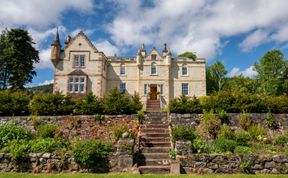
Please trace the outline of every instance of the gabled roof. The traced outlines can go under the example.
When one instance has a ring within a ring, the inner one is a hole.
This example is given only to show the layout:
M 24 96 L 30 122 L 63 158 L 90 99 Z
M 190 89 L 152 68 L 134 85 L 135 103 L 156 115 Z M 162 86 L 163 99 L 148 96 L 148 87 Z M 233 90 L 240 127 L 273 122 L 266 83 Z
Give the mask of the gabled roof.
M 80 69 L 76 69 L 78 70 L 75 70 L 68 74 L 69 75 L 83 75 L 81 76 L 86 75 L 87 77 L 87 74 L 81 70 Z
M 83 36 L 84 38 L 88 43 L 91 48 L 95 50 L 95 52 L 98 52 L 97 48 L 96 48 L 86 35 L 85 35 L 83 31 L 80 31 L 77 35 L 73 37 L 65 47 L 65 49 L 69 47 L 71 43 L 72 44 L 79 36 Z

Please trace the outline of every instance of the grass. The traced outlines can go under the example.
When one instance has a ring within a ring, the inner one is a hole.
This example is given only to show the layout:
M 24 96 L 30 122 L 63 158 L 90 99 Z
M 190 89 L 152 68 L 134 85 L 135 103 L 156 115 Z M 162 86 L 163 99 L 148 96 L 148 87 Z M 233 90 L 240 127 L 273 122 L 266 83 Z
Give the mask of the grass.
M 38 174 L 18 173 L 0 173 L 0 178 L 141 178 L 175 178 L 194 178 L 192 177 L 199 178 L 271 178 L 269 177 L 277 178 L 287 178 L 287 175 L 257 175 L 239 174 L 229 175 L 231 174 L 226 174 L 220 175 L 222 174 L 200 175 L 196 174 L 186 175 L 143 175 L 123 174 L 72 174 Z

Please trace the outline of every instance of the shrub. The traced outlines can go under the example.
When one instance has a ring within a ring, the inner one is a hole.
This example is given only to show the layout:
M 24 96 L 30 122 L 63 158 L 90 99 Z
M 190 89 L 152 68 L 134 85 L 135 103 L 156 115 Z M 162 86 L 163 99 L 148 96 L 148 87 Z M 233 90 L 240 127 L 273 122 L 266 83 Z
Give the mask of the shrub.
M 94 116 L 96 121 L 99 121 L 101 125 L 102 122 L 105 118 L 105 116 L 99 114 L 95 114 Z
M 91 168 L 95 166 L 96 164 L 105 159 L 108 153 L 111 152 L 115 151 L 115 149 L 112 145 L 104 143 L 99 140 L 85 140 L 87 141 L 83 141 L 76 144 L 74 149 L 73 150 L 73 155 L 76 162 L 80 164 L 81 167 L 86 168 Z
M 275 129 L 279 128 L 279 126 L 272 113 L 268 112 L 267 114 L 267 118 L 265 120 L 265 124 L 268 128 L 272 129 L 276 130 Z
M 12 124 L 5 124 L 0 126 L 0 148 L 2 148 L 8 145 L 10 141 L 15 140 L 28 140 L 32 138 L 33 136 L 31 132 L 31 131 L 28 130 L 20 127 L 16 124 L 14 123 L 10 123 Z
M 130 97 L 119 91 L 118 88 L 113 88 L 104 99 L 104 108 L 105 114 L 131 114 L 135 113 L 142 108 L 142 104 L 140 101 L 140 97 L 136 94 L 132 97 Z
M 237 145 L 237 142 L 234 140 L 227 139 L 223 138 L 218 138 L 214 141 L 213 145 L 216 153 L 217 152 L 224 153 L 229 152 L 233 153 L 233 152 Z
M 238 146 L 234 149 L 234 153 L 241 154 L 252 154 L 253 153 L 252 148 L 251 148 L 247 146 Z
M 30 141 L 30 145 L 31 145 L 30 151 L 34 153 L 38 153 L 41 152 L 41 153 L 45 152 L 49 152 L 49 153 L 60 150 L 66 147 L 66 146 L 63 140 L 62 139 L 50 138 L 40 138 L 42 139 L 37 139 Z
M 71 99 L 71 97 L 63 95 L 59 92 L 54 93 L 56 94 L 39 94 L 34 96 L 31 103 L 29 107 L 30 107 L 31 113 L 37 115 L 67 115 L 72 113 L 73 112 L 74 104 Z
M 96 97 L 93 93 L 89 93 L 82 98 L 78 100 L 77 100 L 74 111 L 75 114 L 88 115 L 92 115 L 97 113 L 99 114 L 103 113 L 103 104 L 101 100 Z
M 240 114 L 240 125 L 242 129 L 247 130 L 252 124 L 252 117 L 249 113 L 243 112 Z
M 192 151 L 195 153 L 209 153 L 210 151 L 210 145 L 206 142 L 201 141 L 203 140 L 198 139 L 194 139 L 192 143 Z
M 222 123 L 224 123 L 228 124 L 229 122 L 228 116 L 227 112 L 223 109 L 219 109 L 218 111 L 217 109 L 217 114 Z
M 197 137 L 196 136 L 192 128 L 184 126 L 177 126 L 173 128 L 172 132 L 172 136 L 173 142 L 180 140 L 190 140 L 192 144 L 193 140 Z
M 116 141 L 120 139 L 121 137 L 122 139 L 122 134 L 128 131 L 128 129 L 125 124 L 118 123 L 114 123 L 114 125 L 113 123 L 111 128 L 113 136 L 113 137 Z
M 169 109 L 171 113 L 202 113 L 202 107 L 201 107 L 199 99 L 195 98 L 197 97 L 189 98 L 185 95 L 181 95 L 180 97 L 173 100 L 169 102 Z
M 15 92 L 11 92 L 7 90 L 4 90 L 0 91 L 0 115 L 3 116 L 22 115 L 28 115 L 29 113 L 28 105 L 30 101 L 30 97 L 26 94 L 23 92 L 19 91 Z
M 279 136 L 275 138 L 275 143 L 276 145 L 280 145 L 284 147 L 284 146 L 288 144 L 288 136 L 282 135 Z
M 263 139 L 266 135 L 267 134 L 265 129 L 263 127 L 262 128 L 260 124 L 256 124 L 258 125 L 252 125 L 248 128 L 248 132 L 250 136 L 253 140 L 262 141 L 263 141 Z
M 57 126 L 52 124 L 42 124 L 37 127 L 38 136 L 42 138 L 53 138 L 55 134 L 55 132 L 57 128 Z
M 19 162 L 28 158 L 29 148 L 30 148 L 29 141 L 25 140 L 19 140 L 15 139 L 15 140 L 10 141 L 8 145 L 4 148 L 5 152 L 11 153 L 11 157 L 18 162 Z
M 210 139 L 210 138 L 214 139 L 216 138 L 221 125 L 221 120 L 217 117 L 219 116 L 215 115 L 213 110 L 211 110 L 208 112 L 204 110 L 204 113 L 199 125 L 198 124 L 197 131 L 202 138 L 206 140 Z
M 245 146 L 247 146 L 249 141 L 251 140 L 251 138 L 248 132 L 244 130 L 239 130 L 235 132 L 235 139 L 238 145 Z
M 226 124 L 222 125 L 217 136 L 218 136 L 218 138 L 234 139 L 235 139 L 235 135 L 231 128 Z

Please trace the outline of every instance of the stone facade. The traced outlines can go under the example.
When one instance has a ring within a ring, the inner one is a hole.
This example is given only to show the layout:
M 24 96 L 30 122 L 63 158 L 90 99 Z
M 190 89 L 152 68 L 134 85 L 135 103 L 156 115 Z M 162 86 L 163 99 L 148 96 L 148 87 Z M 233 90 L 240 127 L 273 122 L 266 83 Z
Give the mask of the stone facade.
M 204 58 L 198 58 L 194 61 L 188 58 L 180 57 L 173 58 L 166 44 L 160 55 L 155 48 L 148 54 L 145 49 L 144 44 L 139 50 L 136 57 L 129 57 L 107 56 L 96 48 L 81 31 L 73 38 L 67 37 L 64 49 L 62 49 L 58 33 L 57 34 L 54 41 L 51 45 L 51 60 L 55 66 L 54 85 L 53 91 L 60 91 L 76 97 L 84 94 L 88 92 L 92 92 L 99 97 L 102 97 L 113 88 L 117 87 L 128 95 L 132 95 L 136 92 L 139 94 L 144 105 L 145 105 L 148 99 L 160 100 L 164 108 L 171 100 L 181 95 L 184 89 L 187 96 L 202 96 L 206 95 L 206 64 Z
M 191 141 L 177 141 L 175 145 L 176 154 L 176 159 L 180 164 L 182 168 L 182 172 L 189 173 L 197 173 L 201 174 L 210 173 L 253 173 L 288 174 L 288 154 L 274 155 L 239 155 L 235 154 L 231 155 L 221 154 L 191 154 Z

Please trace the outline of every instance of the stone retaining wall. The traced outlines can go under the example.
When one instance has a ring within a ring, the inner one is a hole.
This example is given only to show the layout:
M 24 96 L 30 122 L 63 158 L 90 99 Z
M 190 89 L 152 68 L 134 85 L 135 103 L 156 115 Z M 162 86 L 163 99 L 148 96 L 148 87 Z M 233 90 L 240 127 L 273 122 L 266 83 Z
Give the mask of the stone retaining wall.
M 190 126 L 193 128 L 195 128 L 200 122 L 200 120 L 203 115 L 204 114 L 181 114 L 171 113 L 169 117 L 169 121 L 171 122 L 172 126 L 173 127 L 177 125 L 183 125 Z M 229 125 L 232 127 L 240 127 L 239 120 L 240 122 L 240 113 L 229 113 L 228 115 Z M 273 114 L 273 115 L 275 119 L 279 123 L 281 127 L 288 128 L 288 114 L 286 113 L 284 114 Z M 265 120 L 267 117 L 267 113 L 251 113 L 252 119 L 253 117 L 253 122 L 257 124 L 260 123 L 261 125 L 265 125 Z
M 182 168 L 182 172 L 189 173 L 198 173 L 202 174 L 207 173 L 259 173 L 284 174 L 288 174 L 288 154 L 266 155 L 243 155 L 233 154 L 229 155 L 225 154 L 192 154 L 191 149 L 191 141 L 177 141 L 175 145 L 176 159 L 180 164 Z
M 55 153 L 30 153 L 28 158 L 23 159 L 18 161 L 13 159 L 10 153 L 0 153 L 0 172 L 22 172 L 45 173 L 73 172 L 127 172 L 132 168 L 133 164 L 133 155 L 134 139 L 127 139 L 119 140 L 117 146 L 117 152 L 109 154 L 108 158 L 96 164 L 94 169 L 83 169 L 76 163 L 71 155 L 63 155 Z

